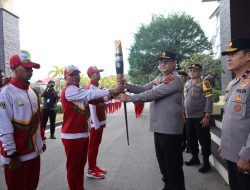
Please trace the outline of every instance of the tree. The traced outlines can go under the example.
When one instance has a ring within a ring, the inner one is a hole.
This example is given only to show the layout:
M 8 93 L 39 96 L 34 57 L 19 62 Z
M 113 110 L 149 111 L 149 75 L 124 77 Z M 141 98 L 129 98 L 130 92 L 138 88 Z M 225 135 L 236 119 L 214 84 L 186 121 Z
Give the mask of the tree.
M 219 100 L 219 96 L 221 95 L 221 87 L 220 83 L 221 75 L 224 71 L 221 65 L 219 60 L 214 59 L 212 56 L 204 54 L 193 54 L 190 59 L 183 60 L 180 64 L 181 69 L 185 71 L 188 71 L 189 66 L 192 64 L 198 64 L 202 65 L 203 71 L 203 77 L 210 75 L 214 78 L 215 82 L 215 85 L 213 90 L 214 92 L 214 98 L 215 102 Z
M 54 66 L 53 65 L 53 70 L 52 70 L 48 73 L 49 77 L 51 75 L 52 78 L 62 78 L 62 77 L 64 74 L 64 67 Z
M 64 73 L 64 67 L 54 66 L 53 65 L 53 70 L 51 70 L 48 74 L 50 77 L 50 74 L 53 79 L 57 79 L 59 84 L 58 83 L 59 88 L 58 90 L 60 94 L 61 92 L 61 84 L 62 86 L 61 80 L 63 79 Z
M 101 77 L 100 81 L 99 82 L 100 86 L 106 88 L 114 88 L 117 84 L 116 80 L 117 82 L 116 76 L 107 76 L 105 77 Z M 88 83 L 89 83 L 90 79 L 91 78 L 84 76 L 82 73 L 80 76 L 80 82 L 81 86 L 85 88 Z
M 107 76 L 105 77 L 101 77 L 100 81 L 100 85 L 105 88 L 113 88 L 117 85 L 117 81 L 116 76 Z
M 128 58 L 130 67 L 129 72 L 132 81 L 138 83 L 143 83 L 147 82 L 150 78 L 155 76 L 158 70 L 156 60 L 159 55 L 160 51 L 167 49 L 177 54 L 177 61 L 179 62 L 185 59 L 190 58 L 193 53 L 198 53 L 206 51 L 209 52 L 211 51 L 211 45 L 208 40 L 200 26 L 194 19 L 193 17 L 184 13 L 175 13 L 170 15 L 169 14 L 167 18 L 162 15 L 154 15 L 151 20 L 150 24 L 146 25 L 142 24 L 139 29 L 138 33 L 136 33 L 134 37 L 135 41 L 134 45 L 130 48 L 129 58 Z

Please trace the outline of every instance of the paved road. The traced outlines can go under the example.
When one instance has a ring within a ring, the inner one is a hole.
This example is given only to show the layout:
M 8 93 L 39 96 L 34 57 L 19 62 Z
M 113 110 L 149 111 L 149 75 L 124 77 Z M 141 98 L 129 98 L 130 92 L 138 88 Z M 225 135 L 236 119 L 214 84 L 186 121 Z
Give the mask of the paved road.
M 133 109 L 133 104 L 129 103 L 128 107 L 129 131 L 130 135 L 130 145 L 128 148 L 126 140 L 123 109 L 122 109 L 115 114 L 109 115 L 107 127 L 104 132 L 103 142 L 100 148 L 99 158 L 98 162 L 100 166 L 104 167 L 108 172 L 105 179 L 101 180 L 94 180 L 88 179 L 85 175 L 85 186 L 87 190 L 156 190 L 161 189 L 163 185 L 155 155 L 153 141 L 153 134 L 149 131 L 148 120 L 148 106 L 146 106 L 143 114 L 140 119 L 135 119 L 135 115 Z M 62 144 L 60 138 L 60 127 L 56 129 L 57 140 L 47 140 L 47 151 L 42 155 L 41 174 L 38 190 L 67 190 L 68 188 L 66 179 L 65 162 L 65 156 Z M 214 168 L 209 174 L 201 174 L 197 171 L 199 167 L 194 167 L 188 168 L 184 166 L 186 189 L 189 190 L 227 190 L 229 189 L 220 175 L 219 175 Z M 0 189 L 2 190 L 6 189 L 3 172 L 3 167 L 0 167 Z M 184 159 L 190 158 L 190 155 L 184 154 Z M 47 132 L 46 136 L 50 136 Z

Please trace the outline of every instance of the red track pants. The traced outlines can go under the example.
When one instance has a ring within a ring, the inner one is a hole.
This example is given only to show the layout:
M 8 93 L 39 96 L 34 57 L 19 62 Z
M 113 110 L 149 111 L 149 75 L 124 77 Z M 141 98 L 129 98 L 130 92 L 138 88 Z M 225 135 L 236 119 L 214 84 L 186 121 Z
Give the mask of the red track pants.
M 67 173 L 67 177 L 69 188 L 71 190 L 84 190 L 84 169 L 87 159 L 87 155 L 89 139 L 87 138 L 81 138 L 77 139 L 62 139 L 62 140 L 65 150 L 67 160 L 66 165 Z
M 9 165 L 7 164 L 4 165 L 5 178 L 8 189 L 9 190 L 34 190 L 37 188 L 39 180 L 40 170 L 40 156 L 30 160 L 25 161 L 21 163 L 21 167 L 16 171 L 13 171 L 9 169 Z
M 97 158 L 99 147 L 99 146 L 101 143 L 103 131 L 104 126 L 101 126 L 97 131 L 95 128 L 91 128 L 90 133 L 90 139 L 88 149 L 88 159 L 89 169 L 92 170 L 96 167 Z

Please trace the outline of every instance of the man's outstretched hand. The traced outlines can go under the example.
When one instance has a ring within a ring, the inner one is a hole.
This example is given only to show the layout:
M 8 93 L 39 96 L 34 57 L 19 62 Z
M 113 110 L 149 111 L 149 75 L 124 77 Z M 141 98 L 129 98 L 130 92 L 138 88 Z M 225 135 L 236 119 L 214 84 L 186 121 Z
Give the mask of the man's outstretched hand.
M 124 87 L 119 85 L 117 87 L 109 90 L 109 93 L 112 95 L 119 95 L 119 94 L 124 92 Z
M 129 95 L 125 94 L 121 94 L 118 96 L 121 101 L 124 102 L 130 102 L 131 101 L 131 97 Z

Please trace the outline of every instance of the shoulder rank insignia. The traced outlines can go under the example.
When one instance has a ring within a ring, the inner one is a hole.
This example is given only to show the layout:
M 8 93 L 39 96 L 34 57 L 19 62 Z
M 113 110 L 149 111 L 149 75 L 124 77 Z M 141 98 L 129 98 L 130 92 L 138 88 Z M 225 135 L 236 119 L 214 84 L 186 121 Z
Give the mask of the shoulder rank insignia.
M 169 74 L 171 75 L 169 75 L 165 78 L 163 82 L 166 84 L 167 84 L 175 79 L 173 76 L 174 75 Z

